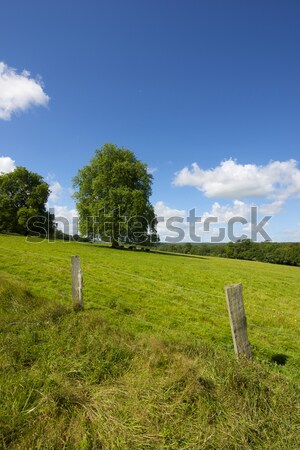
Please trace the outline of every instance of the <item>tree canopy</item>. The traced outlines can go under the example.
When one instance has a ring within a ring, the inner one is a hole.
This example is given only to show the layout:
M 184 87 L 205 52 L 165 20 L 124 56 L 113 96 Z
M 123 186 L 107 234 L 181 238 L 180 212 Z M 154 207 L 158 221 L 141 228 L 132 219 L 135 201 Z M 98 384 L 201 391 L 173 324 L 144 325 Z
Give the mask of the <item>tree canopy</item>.
M 53 218 L 47 214 L 45 205 L 47 201 L 50 192 L 47 184 L 40 175 L 29 171 L 23 167 L 17 167 L 13 172 L 0 175 L 0 232 L 5 232 L 18 233 L 26 235 L 32 232 L 36 234 L 47 234 L 48 230 L 53 228 Z
M 124 148 L 119 148 L 112 144 L 105 144 L 97 150 L 89 165 L 82 168 L 74 179 L 74 186 L 76 190 L 74 197 L 77 201 L 77 207 L 79 214 L 79 224 L 81 234 L 93 238 L 98 237 L 104 240 L 110 241 L 115 248 L 120 243 L 140 243 L 145 244 L 156 240 L 156 220 L 153 207 L 148 199 L 152 192 L 151 188 L 153 177 L 147 170 L 147 165 L 138 160 L 132 151 Z

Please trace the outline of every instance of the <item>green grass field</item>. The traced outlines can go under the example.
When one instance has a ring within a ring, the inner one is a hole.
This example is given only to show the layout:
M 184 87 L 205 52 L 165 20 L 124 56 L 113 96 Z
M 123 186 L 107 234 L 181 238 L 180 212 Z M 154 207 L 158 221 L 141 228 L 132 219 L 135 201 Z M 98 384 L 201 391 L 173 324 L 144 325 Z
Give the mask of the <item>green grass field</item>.
M 4 449 L 187 449 L 296 449 L 300 447 L 300 399 L 299 392 L 300 370 L 299 310 L 300 286 L 299 268 L 217 258 L 192 257 L 116 250 L 91 244 L 27 241 L 24 237 L 1 235 L 0 239 L 1 379 L 0 410 L 1 444 Z M 253 361 L 237 361 L 234 355 L 224 290 L 224 285 L 242 282 Z M 73 313 L 71 307 L 70 256 L 80 254 L 84 280 L 85 312 Z

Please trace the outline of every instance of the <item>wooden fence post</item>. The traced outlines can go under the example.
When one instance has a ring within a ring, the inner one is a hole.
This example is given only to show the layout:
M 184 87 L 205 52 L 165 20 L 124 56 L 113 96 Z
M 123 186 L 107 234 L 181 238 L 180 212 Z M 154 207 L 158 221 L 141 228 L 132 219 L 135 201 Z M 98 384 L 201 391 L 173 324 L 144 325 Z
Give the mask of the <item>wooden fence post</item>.
M 225 287 L 227 306 L 230 320 L 230 323 L 235 352 L 239 358 L 239 356 L 244 356 L 251 359 L 252 355 L 247 333 L 247 324 L 245 312 L 244 307 L 242 291 L 242 283 L 230 285 Z
M 83 298 L 82 287 L 83 289 L 83 279 L 81 270 L 80 265 L 80 257 L 78 256 L 72 256 L 71 258 L 71 262 L 72 284 L 72 292 L 73 308 L 75 311 L 82 310 L 84 309 Z

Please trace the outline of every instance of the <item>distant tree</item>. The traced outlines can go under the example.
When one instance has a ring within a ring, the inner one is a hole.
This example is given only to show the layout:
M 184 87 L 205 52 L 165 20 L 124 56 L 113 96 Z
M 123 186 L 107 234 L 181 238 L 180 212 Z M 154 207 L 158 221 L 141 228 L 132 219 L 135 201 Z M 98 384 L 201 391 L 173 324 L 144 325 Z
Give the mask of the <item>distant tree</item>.
M 192 247 L 193 247 L 191 243 L 190 242 L 186 242 L 188 243 L 183 244 L 182 249 L 181 248 L 182 253 L 187 254 L 191 253 Z
M 153 176 L 147 172 L 147 165 L 138 160 L 132 151 L 124 148 L 119 148 L 112 144 L 104 144 L 102 148 L 98 149 L 88 165 L 82 168 L 74 179 L 74 186 L 76 190 L 74 197 L 77 201 L 77 207 L 79 214 L 79 225 L 81 234 L 93 238 L 99 237 L 103 240 L 110 241 L 115 248 L 122 242 L 147 244 L 157 240 L 156 227 L 157 223 L 153 207 L 149 200 Z
M 287 265 L 300 266 L 300 243 L 298 242 L 287 243 L 283 242 L 279 243 L 274 242 L 254 242 L 249 239 L 245 239 L 238 242 L 233 242 L 214 244 L 191 244 L 192 246 L 190 253 L 194 255 L 205 255 L 241 259 L 246 260 L 259 261 L 277 264 L 283 264 Z M 180 253 L 184 252 L 185 244 L 168 244 L 160 244 L 159 249 L 164 251 Z
M 50 192 L 47 184 L 40 175 L 29 171 L 23 167 L 18 167 L 13 172 L 0 175 L 0 232 L 8 232 L 17 233 L 25 235 L 32 233 L 36 235 L 43 235 L 47 234 L 48 230 L 53 231 L 53 216 L 48 214 L 45 206 Z

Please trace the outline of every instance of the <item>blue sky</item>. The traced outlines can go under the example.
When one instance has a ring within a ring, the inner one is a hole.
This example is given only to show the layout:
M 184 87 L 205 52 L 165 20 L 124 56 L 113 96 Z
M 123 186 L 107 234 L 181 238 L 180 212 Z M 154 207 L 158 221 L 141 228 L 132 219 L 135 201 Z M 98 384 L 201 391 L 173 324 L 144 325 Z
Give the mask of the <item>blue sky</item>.
M 72 178 L 82 166 L 88 163 L 95 150 L 108 141 L 133 150 L 137 157 L 155 169 L 152 200 L 160 215 L 185 214 L 195 207 L 199 216 L 217 215 L 222 223 L 232 215 L 249 214 L 251 205 L 258 205 L 260 217 L 268 213 L 273 216 L 268 225 L 268 233 L 273 240 L 300 241 L 300 165 L 290 160 L 300 160 L 300 1 L 129 1 L 28 1 L 0 0 L 0 58 L 3 82 L 0 86 L 0 155 L 41 174 L 55 187 L 52 205 L 61 213 L 69 214 L 75 209 L 70 194 Z

